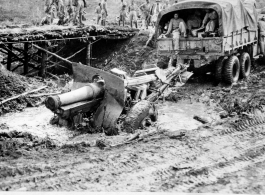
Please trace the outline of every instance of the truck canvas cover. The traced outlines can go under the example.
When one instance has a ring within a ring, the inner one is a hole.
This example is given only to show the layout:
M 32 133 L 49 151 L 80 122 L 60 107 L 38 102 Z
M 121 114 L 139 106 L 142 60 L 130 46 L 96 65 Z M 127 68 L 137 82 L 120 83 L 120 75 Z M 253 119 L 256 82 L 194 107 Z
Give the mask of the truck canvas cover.
M 219 25 L 221 34 L 224 36 L 230 35 L 233 32 L 238 31 L 242 29 L 247 27 L 248 30 L 257 30 L 257 25 L 258 15 L 255 6 L 255 0 L 246 0 L 243 2 L 240 0 L 187 0 L 174 5 L 167 9 L 160 12 L 158 18 L 158 26 L 161 20 L 166 20 L 170 19 L 169 16 L 172 16 L 171 13 L 179 10 L 192 9 L 211 9 L 215 10 L 218 14 L 219 18 Z

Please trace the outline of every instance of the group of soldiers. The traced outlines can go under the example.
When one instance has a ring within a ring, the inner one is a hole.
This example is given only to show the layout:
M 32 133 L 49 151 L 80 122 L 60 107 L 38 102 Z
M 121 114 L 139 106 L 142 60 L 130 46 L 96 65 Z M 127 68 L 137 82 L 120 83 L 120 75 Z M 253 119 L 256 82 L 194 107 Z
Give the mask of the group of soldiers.
M 169 0 L 156 0 L 156 2 L 151 4 L 150 0 L 146 0 L 146 2 L 139 6 L 136 4 L 135 0 L 130 0 L 129 4 L 126 3 L 125 0 L 121 0 L 119 8 L 119 17 L 118 15 L 119 25 L 125 26 L 126 19 L 127 17 L 131 27 L 133 27 L 133 23 L 137 29 L 138 28 L 137 21 L 138 17 L 138 13 L 141 13 L 142 23 L 143 23 L 143 27 L 147 28 L 151 25 L 155 25 L 157 18 L 159 12 L 169 7 L 170 7 L 170 5 Z M 105 25 L 105 23 L 107 15 L 107 0 L 104 0 L 100 3 L 99 3 L 96 9 L 97 19 L 97 24 Z M 100 22 L 101 19 L 101 24 Z
M 85 20 L 84 15 L 84 8 L 88 6 L 87 5 L 86 0 L 45 0 L 44 10 L 45 14 L 45 17 L 41 20 L 41 25 L 48 24 L 48 25 L 54 23 L 55 18 L 59 19 L 57 23 L 57 24 L 62 25 L 68 24 L 71 22 L 75 25 L 84 25 L 81 21 Z
M 45 4 L 44 8 L 45 16 L 41 21 L 41 25 L 48 24 L 48 25 L 54 23 L 57 18 L 56 23 L 60 25 L 68 25 L 71 21 L 75 25 L 79 25 L 83 26 L 82 20 L 85 20 L 84 15 L 85 12 L 84 9 L 87 5 L 86 0 L 45 0 Z M 127 17 L 131 27 L 133 27 L 133 23 L 137 29 L 138 28 L 137 21 L 139 17 L 137 17 L 141 14 L 142 21 L 143 27 L 147 28 L 151 25 L 155 25 L 159 12 L 171 6 L 168 0 L 157 0 L 153 3 L 150 2 L 150 0 L 146 0 L 146 2 L 139 6 L 136 4 L 135 0 L 128 0 L 131 1 L 127 4 L 125 0 L 121 0 L 119 10 L 119 25 L 125 26 L 125 22 Z M 100 0 L 96 8 L 95 12 L 97 15 L 96 23 L 104 26 L 106 25 L 106 21 L 108 14 L 107 4 L 107 0 Z
M 99 23 L 103 26 L 107 25 L 106 24 L 106 19 L 108 15 L 107 8 L 107 0 L 102 0 L 100 3 L 99 2 L 95 12 L 97 15 L 97 24 L 99 24 Z M 100 22 L 101 20 L 101 24 Z

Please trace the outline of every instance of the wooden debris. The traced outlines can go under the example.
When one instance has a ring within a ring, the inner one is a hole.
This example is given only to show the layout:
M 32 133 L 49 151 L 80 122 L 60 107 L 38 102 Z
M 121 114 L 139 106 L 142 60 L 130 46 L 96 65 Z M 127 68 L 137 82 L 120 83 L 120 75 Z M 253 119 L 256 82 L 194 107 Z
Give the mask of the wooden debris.
M 47 86 L 43 86 L 41 87 L 36 89 L 26 92 L 23 93 L 13 97 L 7 99 L 0 102 L 0 106 L 1 105 L 9 101 L 14 100 L 22 96 L 24 96 L 28 94 L 36 92 L 41 90 L 47 88 Z
M 28 96 L 31 98 L 41 97 L 46 96 L 57 95 L 62 93 L 60 92 L 56 92 L 52 93 L 44 93 L 32 95 Z
M 34 44 L 33 43 L 33 47 L 34 47 L 44 52 L 54 56 L 55 57 L 69 64 L 72 64 L 72 62 L 64 58 L 63 58 L 60 56 L 47 50 L 40 47 Z
M 51 73 L 47 72 L 47 74 L 57 80 L 59 80 L 61 79 L 57 76 Z
M 111 145 L 111 147 L 115 147 L 120 146 L 131 143 L 133 143 L 131 142 L 139 138 L 140 138 L 140 133 L 135 133 L 133 136 L 124 142 L 114 145 Z
M 193 118 L 194 119 L 204 124 L 206 124 L 210 122 L 205 118 L 195 115 Z
M 81 49 L 72 55 L 66 58 L 68 60 L 72 58 L 85 49 L 87 48 L 85 47 Z

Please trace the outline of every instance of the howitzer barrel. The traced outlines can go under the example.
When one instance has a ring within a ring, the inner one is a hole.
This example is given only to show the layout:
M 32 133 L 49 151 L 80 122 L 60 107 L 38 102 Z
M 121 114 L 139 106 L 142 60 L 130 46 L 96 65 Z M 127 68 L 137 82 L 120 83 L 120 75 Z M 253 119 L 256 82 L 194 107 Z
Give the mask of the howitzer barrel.
M 94 100 L 92 99 L 100 98 L 104 96 L 104 92 L 105 90 L 104 86 L 97 83 L 91 83 L 87 85 L 78 89 L 62 94 L 54 96 L 51 96 L 46 99 L 45 104 L 47 108 L 53 111 L 55 111 L 62 106 L 70 104 L 77 103 L 75 102 Z

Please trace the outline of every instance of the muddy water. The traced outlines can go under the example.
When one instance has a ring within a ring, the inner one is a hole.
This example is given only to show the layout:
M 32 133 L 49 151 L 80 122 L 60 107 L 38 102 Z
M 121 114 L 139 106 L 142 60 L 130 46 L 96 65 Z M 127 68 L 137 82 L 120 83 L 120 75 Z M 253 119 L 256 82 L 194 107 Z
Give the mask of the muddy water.
M 53 140 L 59 145 L 60 145 L 66 142 L 69 138 L 69 137 L 73 136 L 74 132 L 69 130 L 65 127 L 60 127 L 49 124 L 50 119 L 53 117 L 53 113 L 49 110 L 44 107 L 45 106 L 39 106 L 41 107 L 28 108 L 23 111 L 24 112 L 10 113 L 5 115 L 0 118 L 1 131 L 10 131 L 14 130 L 18 131 L 31 133 L 33 135 L 42 138 L 48 137 Z
M 49 124 L 50 119 L 53 117 L 53 113 L 47 109 L 43 106 L 34 108 L 26 108 L 23 112 L 11 113 L 5 115 L 0 118 L 1 131 L 12 131 L 14 130 L 23 132 L 27 132 L 35 136 L 42 138 L 48 137 L 54 141 L 59 145 L 71 142 L 91 141 L 95 140 L 102 135 L 99 134 L 89 135 L 83 135 L 73 138 L 76 132 L 69 129 L 65 127 L 61 127 Z M 158 108 L 159 115 L 157 123 L 157 129 L 162 129 L 171 131 L 175 131 L 183 129 L 190 130 L 197 129 L 202 123 L 197 121 L 193 119 L 194 114 L 204 118 L 205 118 L 210 122 L 218 118 L 218 115 L 209 107 L 202 103 L 196 102 L 191 103 L 188 101 L 184 100 L 177 103 L 169 102 L 159 103 Z M 111 137 L 112 141 L 117 142 L 121 141 L 129 135 L 123 133 L 115 138 Z
M 190 130 L 197 129 L 202 123 L 192 118 L 196 115 L 206 119 L 210 122 L 212 122 L 219 119 L 218 113 L 214 112 L 212 107 L 206 106 L 205 104 L 198 102 L 192 102 L 192 103 L 188 100 L 183 100 L 176 103 L 172 102 L 165 102 L 161 104 L 159 104 L 158 109 L 159 116 L 158 123 L 157 125 L 158 129 L 165 129 L 171 131 L 175 131 L 183 129 L 188 130 Z

